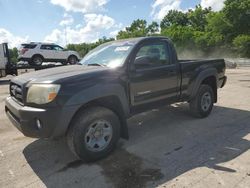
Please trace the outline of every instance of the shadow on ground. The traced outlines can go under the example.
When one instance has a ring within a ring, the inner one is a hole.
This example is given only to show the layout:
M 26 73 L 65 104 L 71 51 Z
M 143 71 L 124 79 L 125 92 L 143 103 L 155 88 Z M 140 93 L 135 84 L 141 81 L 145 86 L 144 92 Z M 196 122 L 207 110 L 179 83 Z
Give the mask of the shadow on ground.
M 52 141 L 38 140 L 30 144 L 24 149 L 23 153 L 29 164 L 37 175 L 47 187 L 110 187 L 110 186 L 123 188 L 138 187 L 152 187 L 169 181 L 188 171 L 198 167 L 205 167 L 234 174 L 237 170 L 225 167 L 219 164 L 232 160 L 243 153 L 250 148 L 250 142 L 243 138 L 250 133 L 250 112 L 241 110 L 221 107 L 215 107 L 212 114 L 208 118 L 202 119 L 196 119 L 189 116 L 187 112 L 187 106 L 185 105 L 176 105 L 154 110 L 144 113 L 138 115 L 129 120 L 130 140 L 120 142 L 116 151 L 105 159 L 95 163 L 89 164 L 84 163 L 78 160 L 71 154 L 66 145 L 65 141 Z

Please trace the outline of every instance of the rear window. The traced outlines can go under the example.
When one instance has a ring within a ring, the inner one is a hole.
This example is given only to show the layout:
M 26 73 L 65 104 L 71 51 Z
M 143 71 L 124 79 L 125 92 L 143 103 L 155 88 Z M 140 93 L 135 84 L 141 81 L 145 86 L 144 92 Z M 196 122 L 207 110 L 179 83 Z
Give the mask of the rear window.
M 22 46 L 21 44 L 22 48 L 33 49 L 38 45 L 35 44 L 22 44 Z

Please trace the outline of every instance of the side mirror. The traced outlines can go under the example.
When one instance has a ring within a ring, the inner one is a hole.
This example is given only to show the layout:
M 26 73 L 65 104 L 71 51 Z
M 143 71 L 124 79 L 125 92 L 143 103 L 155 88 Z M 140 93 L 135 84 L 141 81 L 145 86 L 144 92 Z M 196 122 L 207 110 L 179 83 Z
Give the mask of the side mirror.
M 137 57 L 134 62 L 135 68 L 145 68 L 149 66 L 151 66 L 151 62 L 149 57 L 147 56 L 139 56 L 141 57 Z

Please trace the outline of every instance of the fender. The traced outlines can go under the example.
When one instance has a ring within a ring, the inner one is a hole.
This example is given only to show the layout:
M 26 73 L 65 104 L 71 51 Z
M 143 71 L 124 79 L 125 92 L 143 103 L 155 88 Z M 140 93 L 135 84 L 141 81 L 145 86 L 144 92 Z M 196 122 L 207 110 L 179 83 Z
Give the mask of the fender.
M 118 84 L 104 84 L 106 85 L 97 84 L 97 85 L 81 91 L 76 94 L 66 102 L 65 106 L 78 105 L 83 105 L 89 102 L 103 97 L 112 96 L 116 96 L 118 97 L 122 107 L 124 114 L 125 112 L 125 116 L 129 116 L 129 107 L 128 105 L 129 103 L 127 98 L 125 89 L 120 85 Z
M 205 70 L 202 70 L 198 75 L 191 83 L 188 89 L 188 95 L 190 96 L 190 100 L 194 98 L 195 97 L 202 82 L 202 81 L 208 77 L 213 76 L 216 78 L 216 86 L 218 82 L 217 70 L 214 68 L 209 68 Z
M 95 100 L 105 97 L 112 96 L 116 96 L 119 100 L 121 104 L 123 116 L 121 117 L 120 118 L 122 127 L 121 128 L 122 133 L 122 137 L 127 138 L 128 138 L 128 131 L 126 118 L 129 116 L 130 109 L 129 111 L 129 103 L 127 98 L 125 89 L 120 85 L 118 84 L 106 84 L 104 85 L 98 84 L 94 86 L 87 89 L 85 89 L 79 92 L 70 98 L 65 104 L 60 124 L 54 130 L 55 137 L 59 137 L 65 134 L 69 126 L 72 119 L 77 112 L 83 105 Z

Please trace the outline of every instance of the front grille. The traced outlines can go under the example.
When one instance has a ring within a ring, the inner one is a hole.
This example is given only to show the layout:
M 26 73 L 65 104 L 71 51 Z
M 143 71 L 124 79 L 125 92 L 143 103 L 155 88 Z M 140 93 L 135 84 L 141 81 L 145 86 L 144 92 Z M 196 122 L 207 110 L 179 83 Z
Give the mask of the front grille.
M 10 95 L 14 98 L 21 103 L 23 103 L 23 94 L 22 87 L 19 85 L 15 83 L 12 83 L 11 81 L 10 86 Z

